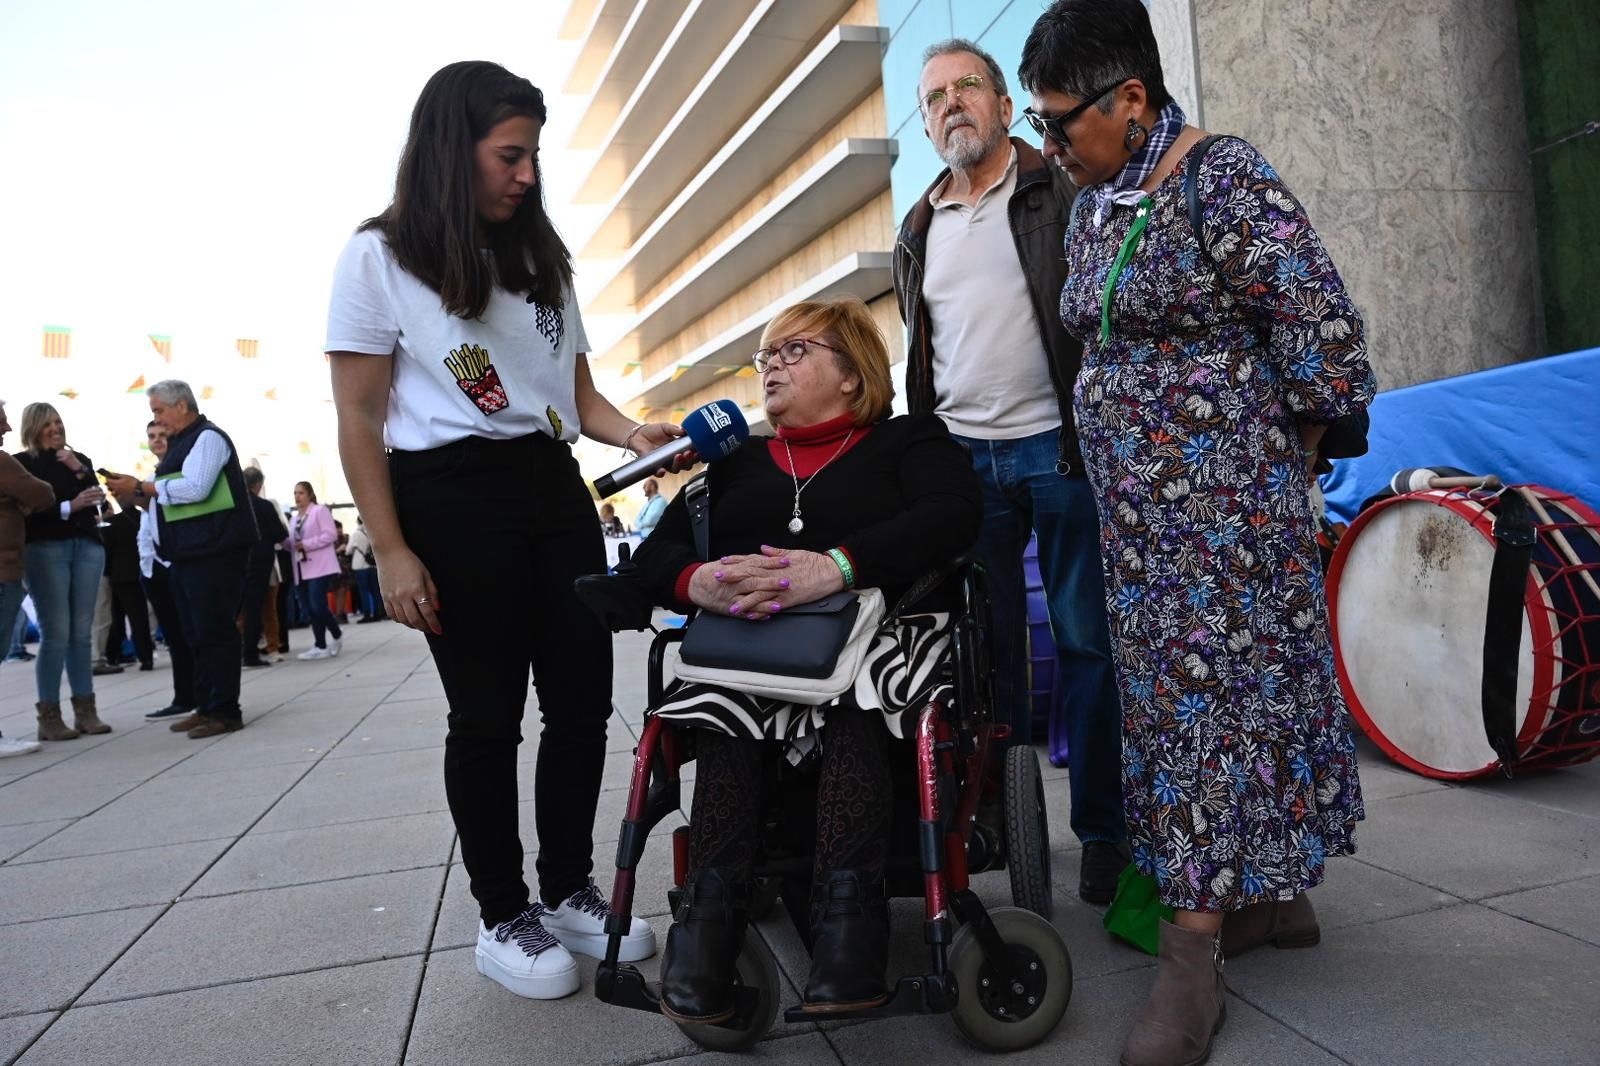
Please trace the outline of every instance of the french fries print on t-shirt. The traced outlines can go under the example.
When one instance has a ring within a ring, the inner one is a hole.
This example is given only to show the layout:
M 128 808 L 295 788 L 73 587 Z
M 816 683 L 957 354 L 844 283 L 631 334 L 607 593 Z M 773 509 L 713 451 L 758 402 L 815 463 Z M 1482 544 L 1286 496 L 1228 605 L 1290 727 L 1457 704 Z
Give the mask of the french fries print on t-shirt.
M 506 393 L 487 350 L 477 344 L 465 344 L 450 353 L 443 361 L 455 377 L 459 387 L 485 415 L 492 415 L 508 406 Z

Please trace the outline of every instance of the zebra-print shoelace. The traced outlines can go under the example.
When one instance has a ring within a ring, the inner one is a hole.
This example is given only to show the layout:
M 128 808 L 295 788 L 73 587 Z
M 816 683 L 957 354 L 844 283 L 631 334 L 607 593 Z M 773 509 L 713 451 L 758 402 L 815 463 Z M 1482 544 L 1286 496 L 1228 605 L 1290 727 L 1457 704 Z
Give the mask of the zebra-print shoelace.
M 536 956 L 559 943 L 555 937 L 544 928 L 542 921 L 544 910 L 542 902 L 535 902 L 514 918 L 497 926 L 493 937 L 500 944 L 514 938 L 519 948 L 529 956 Z
M 586 886 L 567 900 L 563 906 L 589 914 L 603 920 L 610 915 L 609 904 L 591 877 Z

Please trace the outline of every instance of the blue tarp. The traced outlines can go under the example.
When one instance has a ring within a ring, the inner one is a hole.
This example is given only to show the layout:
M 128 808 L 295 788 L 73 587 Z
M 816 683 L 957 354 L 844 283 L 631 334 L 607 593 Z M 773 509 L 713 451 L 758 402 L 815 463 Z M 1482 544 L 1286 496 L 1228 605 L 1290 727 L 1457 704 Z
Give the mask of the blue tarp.
M 1357 459 L 1337 461 L 1333 472 L 1321 479 L 1331 517 L 1349 522 L 1365 499 L 1383 490 L 1395 472 L 1405 468 L 1451 466 L 1479 474 L 1498 474 L 1506 483 L 1537 483 L 1567 492 L 1600 509 L 1600 347 L 1526 362 L 1380 393 L 1371 407 L 1370 452 Z

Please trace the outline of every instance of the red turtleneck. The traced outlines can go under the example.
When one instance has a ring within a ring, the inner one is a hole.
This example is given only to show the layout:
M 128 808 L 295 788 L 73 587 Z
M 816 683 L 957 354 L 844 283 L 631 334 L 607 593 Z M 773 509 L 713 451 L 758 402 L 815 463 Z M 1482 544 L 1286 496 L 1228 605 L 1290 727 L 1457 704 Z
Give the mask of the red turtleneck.
M 803 479 L 810 476 L 833 459 L 836 453 L 841 455 L 854 447 L 872 431 L 872 426 L 855 426 L 852 415 L 847 413 L 830 420 L 807 427 L 777 427 L 775 438 L 768 442 L 769 453 L 781 471 Z M 792 452 L 794 469 L 790 469 L 789 456 Z

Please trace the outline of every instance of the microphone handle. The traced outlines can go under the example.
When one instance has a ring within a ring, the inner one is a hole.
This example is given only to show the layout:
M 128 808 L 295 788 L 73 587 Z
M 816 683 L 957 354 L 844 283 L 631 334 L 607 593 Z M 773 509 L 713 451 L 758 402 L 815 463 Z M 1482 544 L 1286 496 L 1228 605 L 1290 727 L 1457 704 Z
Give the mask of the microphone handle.
M 692 447 L 692 443 L 688 437 L 682 437 L 669 444 L 637 458 L 595 480 L 593 484 L 598 496 L 603 499 L 646 478 L 662 467 L 669 466 L 673 456 Z

